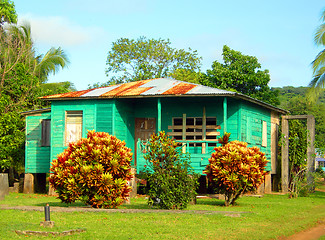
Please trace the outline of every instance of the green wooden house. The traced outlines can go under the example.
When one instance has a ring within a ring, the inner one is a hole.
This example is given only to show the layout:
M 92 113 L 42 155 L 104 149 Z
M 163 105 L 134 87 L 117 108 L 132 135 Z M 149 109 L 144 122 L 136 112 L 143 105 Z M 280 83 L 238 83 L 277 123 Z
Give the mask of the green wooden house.
M 197 173 L 202 173 L 217 142 L 217 138 L 225 132 L 231 132 L 231 140 L 238 140 L 248 142 L 250 146 L 258 146 L 266 155 L 269 162 L 267 169 L 271 173 L 266 180 L 265 187 L 270 190 L 271 184 L 271 174 L 275 174 L 277 161 L 276 157 L 277 133 L 280 115 L 286 113 L 286 111 L 239 93 L 217 89 L 181 81 L 160 78 L 140 81 L 106 87 L 43 97 L 44 101 L 51 101 L 51 108 L 22 113 L 26 116 L 26 148 L 25 173 L 34 175 L 48 173 L 51 161 L 66 148 L 67 144 L 86 136 L 88 130 L 105 131 L 126 142 L 126 146 L 133 150 L 133 164 L 138 174 L 143 168 L 145 162 L 142 156 L 146 141 L 152 133 L 164 130 L 182 144 L 183 153 L 189 154 L 191 163 Z

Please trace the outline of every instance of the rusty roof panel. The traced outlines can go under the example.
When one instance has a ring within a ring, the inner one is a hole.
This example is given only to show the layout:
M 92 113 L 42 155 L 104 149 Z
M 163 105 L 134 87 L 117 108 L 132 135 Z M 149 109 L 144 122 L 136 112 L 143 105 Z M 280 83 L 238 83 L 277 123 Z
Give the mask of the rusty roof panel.
M 140 93 L 143 92 L 139 90 L 135 90 L 147 82 L 152 80 L 142 80 L 144 81 L 139 81 L 122 84 L 112 90 L 109 91 L 101 95 L 102 97 L 107 96 L 112 96 L 110 97 L 117 96 L 122 96 L 126 95 L 128 96 L 135 95 L 139 95 L 139 91 Z M 131 93 L 134 91 L 134 94 Z
M 40 98 L 44 99 L 51 98 L 49 99 L 58 98 L 72 98 L 79 97 L 91 91 L 92 91 L 92 89 L 88 89 L 88 90 L 79 91 L 66 93 L 61 94 L 57 94 L 43 97 Z
M 164 95 L 178 95 L 185 94 L 189 91 L 198 86 L 196 86 L 196 85 L 184 82 L 182 82 L 177 85 L 162 93 Z

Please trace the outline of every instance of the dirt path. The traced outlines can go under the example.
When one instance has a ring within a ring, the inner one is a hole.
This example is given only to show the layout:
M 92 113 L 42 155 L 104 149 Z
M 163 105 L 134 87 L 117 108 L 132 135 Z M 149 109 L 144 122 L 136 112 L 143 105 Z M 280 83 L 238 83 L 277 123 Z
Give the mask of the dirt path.
M 241 217 L 241 214 L 249 214 L 249 212 L 226 211 L 218 211 L 196 210 L 171 210 L 149 209 L 99 209 L 88 207 L 52 207 L 50 208 L 51 212 L 105 212 L 110 213 L 114 212 L 127 213 L 153 213 L 162 212 L 166 213 L 187 214 L 218 214 L 231 217 Z M 44 207 L 34 206 L 16 206 L 0 205 L 0 210 L 10 210 L 33 211 L 44 211 Z
M 280 240 L 318 240 L 321 236 L 325 236 L 325 223 L 323 222 L 314 227 L 303 231 L 295 234 L 289 237 L 284 237 L 278 239 Z

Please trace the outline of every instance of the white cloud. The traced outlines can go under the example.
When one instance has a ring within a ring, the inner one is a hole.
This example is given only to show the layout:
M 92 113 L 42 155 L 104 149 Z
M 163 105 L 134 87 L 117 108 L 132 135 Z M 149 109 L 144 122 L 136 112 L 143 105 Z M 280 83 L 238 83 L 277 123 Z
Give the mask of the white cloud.
M 29 14 L 27 15 L 20 16 L 21 21 L 19 21 L 19 25 L 20 24 L 26 21 L 30 23 L 32 32 L 32 37 L 34 41 L 41 44 L 58 45 L 63 47 L 72 46 L 76 46 L 88 43 L 95 39 L 98 39 L 98 37 L 104 35 L 104 30 L 98 27 L 86 27 L 75 24 L 71 22 L 66 18 L 58 16 L 42 17 L 37 17 Z

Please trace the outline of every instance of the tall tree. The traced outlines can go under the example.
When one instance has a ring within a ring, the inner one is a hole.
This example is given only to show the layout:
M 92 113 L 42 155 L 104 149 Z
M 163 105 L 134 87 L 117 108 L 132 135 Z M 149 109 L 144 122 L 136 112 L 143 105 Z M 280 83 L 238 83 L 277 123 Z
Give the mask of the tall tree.
M 268 70 L 260 70 L 261 66 L 256 57 L 245 55 L 238 51 L 232 50 L 226 44 L 223 48 L 223 64 L 217 61 L 213 62 L 211 70 L 207 70 L 206 74 L 200 80 L 201 84 L 223 89 L 228 90 L 236 91 L 260 100 L 274 105 L 278 104 L 277 92 L 271 90 L 268 84 L 270 80 L 270 76 Z
M 40 102 L 38 98 L 47 88 L 44 84 L 47 80 L 48 74 L 54 73 L 60 68 L 64 68 L 69 61 L 61 48 L 56 49 L 52 48 L 44 55 L 37 55 L 31 38 L 31 33 L 29 25 L 18 26 L 14 25 L 10 25 L 6 28 L 0 30 L 0 171 L 15 167 L 16 168 L 23 165 L 24 147 L 24 120 L 20 114 L 20 112 L 40 107 Z
M 325 49 L 323 49 L 316 57 L 314 61 L 312 62 L 313 74 L 313 78 L 309 85 L 312 87 L 320 88 L 324 88 L 325 86 Z M 317 46 L 320 46 L 325 47 L 325 9 L 322 14 L 321 19 L 323 22 L 317 29 L 314 37 L 314 41 Z
M 15 10 L 15 6 L 13 2 L 9 0 L 0 0 L 0 30 L 5 22 L 10 23 L 17 23 L 17 15 Z
M 123 82 L 128 82 L 153 78 L 170 77 L 176 70 L 181 69 L 192 71 L 198 71 L 201 64 L 201 57 L 198 57 L 197 51 L 172 48 L 169 40 L 157 39 L 159 40 L 152 39 L 148 39 L 145 37 L 141 37 L 136 40 L 132 39 L 124 38 L 119 39 L 112 44 L 112 48 L 108 53 L 106 65 L 107 65 L 106 74 L 110 79 L 107 84 Z

